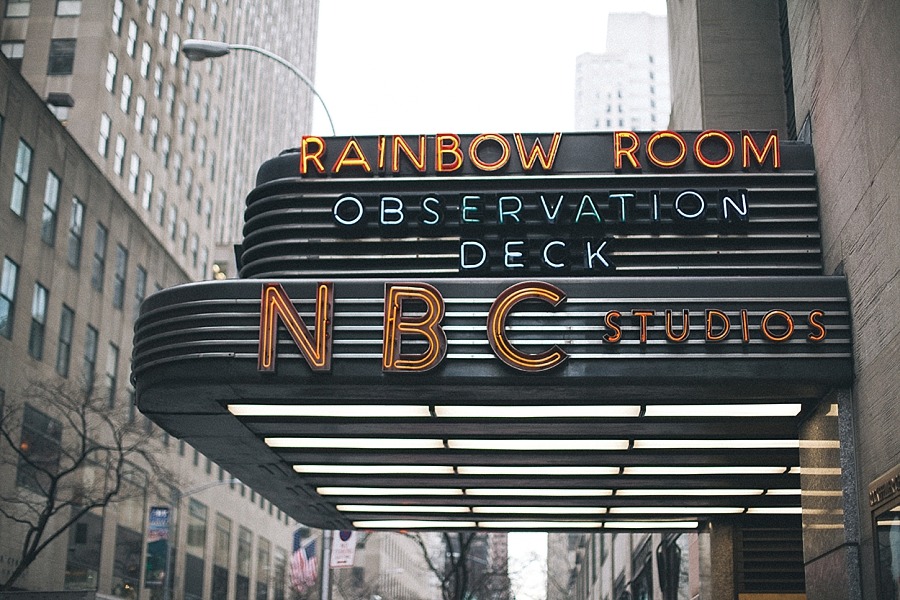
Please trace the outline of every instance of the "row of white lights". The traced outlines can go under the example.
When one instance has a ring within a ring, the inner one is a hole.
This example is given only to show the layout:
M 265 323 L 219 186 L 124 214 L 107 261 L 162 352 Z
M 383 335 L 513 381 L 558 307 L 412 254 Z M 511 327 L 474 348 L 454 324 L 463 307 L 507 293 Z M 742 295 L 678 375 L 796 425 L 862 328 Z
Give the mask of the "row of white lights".
M 292 404 L 288 405 L 232 404 L 227 407 L 233 415 L 243 417 L 371 418 L 428 418 L 434 416 L 440 418 L 635 418 L 641 416 L 642 405 L 478 406 L 371 405 L 350 404 L 320 405 Z M 643 407 L 643 416 L 652 418 L 659 417 L 792 417 L 798 415 L 803 406 L 798 403 L 781 404 L 697 404 L 675 405 L 647 405 Z
M 630 445 L 630 440 L 586 439 L 470 439 L 404 438 L 266 437 L 264 443 L 273 448 L 324 448 L 357 449 L 440 449 L 538 451 L 624 451 L 630 448 L 639 449 L 780 449 L 799 448 L 799 439 L 746 439 L 636 440 Z
M 654 405 L 472 406 L 370 405 L 274 405 L 242 404 L 228 405 L 228 410 L 237 417 L 369 418 L 608 418 L 667 417 L 794 417 L 802 410 L 802 404 L 739 404 Z M 591 439 L 569 440 L 520 439 L 511 440 L 302 437 L 267 437 L 264 442 L 274 448 L 414 449 L 533 450 L 540 451 L 563 450 L 683 449 L 688 448 L 715 449 L 798 448 L 799 440 L 744 440 L 611 440 Z M 654 467 L 574 466 L 460 466 L 436 465 L 294 465 L 295 472 L 309 474 L 375 475 L 379 474 L 552 476 L 776 474 L 800 472 L 799 467 L 739 466 Z M 628 490 L 561 488 L 401 488 L 323 486 L 316 489 L 321 496 L 475 496 L 568 497 L 651 496 L 727 496 L 800 495 L 800 489 L 632 489 Z M 653 507 L 435 506 L 375 504 L 337 504 L 336 509 L 341 512 L 462 514 L 621 515 L 669 514 L 673 515 L 722 514 L 799 514 L 800 507 Z M 460 521 L 387 519 L 353 521 L 354 527 L 365 529 L 468 528 L 539 529 L 559 528 L 586 529 L 632 529 L 645 528 L 696 529 L 698 521 L 680 521 Z

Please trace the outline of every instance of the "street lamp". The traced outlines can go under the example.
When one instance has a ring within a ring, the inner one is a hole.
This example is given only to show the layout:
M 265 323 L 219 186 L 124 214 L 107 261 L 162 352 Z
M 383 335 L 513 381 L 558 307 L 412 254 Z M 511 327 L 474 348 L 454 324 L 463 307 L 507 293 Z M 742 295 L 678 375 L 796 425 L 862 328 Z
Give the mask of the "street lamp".
M 336 134 L 330 113 L 324 101 L 315 88 L 311 80 L 294 65 L 278 55 L 257 46 L 241 44 L 231 44 L 209 40 L 189 39 L 182 43 L 182 51 L 189 61 L 200 61 L 210 58 L 220 57 L 228 54 L 233 50 L 244 50 L 258 53 L 274 60 L 287 68 L 298 77 L 309 87 L 313 94 L 320 102 L 325 111 L 332 131 L 332 136 Z

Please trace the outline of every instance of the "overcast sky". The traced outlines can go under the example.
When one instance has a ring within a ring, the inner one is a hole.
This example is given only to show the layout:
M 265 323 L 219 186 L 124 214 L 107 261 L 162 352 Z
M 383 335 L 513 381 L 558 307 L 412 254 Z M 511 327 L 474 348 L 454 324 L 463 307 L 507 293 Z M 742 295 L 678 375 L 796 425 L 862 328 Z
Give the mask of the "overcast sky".
M 442 3 L 424 0 L 321 0 L 315 86 L 327 105 L 339 135 L 572 131 L 574 124 L 575 58 L 583 52 L 604 53 L 608 12 L 646 12 L 665 15 L 665 0 L 600 1 L 570 0 L 456 0 Z M 546 534 L 528 533 L 511 534 L 509 548 L 516 600 L 539 600 L 545 597 Z M 331 134 L 324 111 L 316 105 L 312 134 Z
M 448 3 L 419 0 L 321 0 L 315 85 L 330 110 L 338 135 L 572 131 L 574 122 L 575 57 L 584 52 L 604 52 L 608 12 L 638 12 L 665 13 L 665 0 L 600 1 L 570 0 L 456 0 Z M 317 105 L 312 133 L 323 135 L 330 133 L 324 112 Z

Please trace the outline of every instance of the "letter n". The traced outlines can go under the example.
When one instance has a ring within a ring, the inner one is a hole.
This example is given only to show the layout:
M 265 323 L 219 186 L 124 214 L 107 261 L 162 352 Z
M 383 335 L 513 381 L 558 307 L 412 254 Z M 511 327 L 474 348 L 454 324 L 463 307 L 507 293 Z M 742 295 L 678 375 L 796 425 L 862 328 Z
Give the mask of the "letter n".
M 317 284 L 314 337 L 310 335 L 308 328 L 280 283 L 265 283 L 262 288 L 258 360 L 258 371 L 271 372 L 275 370 L 278 324 L 279 318 L 285 326 L 312 371 L 317 372 L 329 372 L 331 367 L 333 335 L 333 283 L 321 282 Z

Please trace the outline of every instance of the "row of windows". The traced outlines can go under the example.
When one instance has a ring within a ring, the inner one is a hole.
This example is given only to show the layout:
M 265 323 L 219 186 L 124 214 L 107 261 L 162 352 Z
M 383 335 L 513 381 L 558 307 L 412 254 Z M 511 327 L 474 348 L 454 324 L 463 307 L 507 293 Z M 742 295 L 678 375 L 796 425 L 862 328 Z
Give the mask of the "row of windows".
M 19 265 L 7 256 L 3 260 L 0 278 L 0 335 L 12 340 L 14 328 L 14 317 L 17 298 Z M 43 284 L 35 281 L 32 297 L 28 350 L 30 356 L 40 362 L 44 357 L 46 330 L 50 292 Z M 61 377 L 69 378 L 71 364 L 75 311 L 66 304 L 62 304 L 59 325 L 55 370 Z M 81 377 L 86 392 L 91 393 L 94 388 L 99 338 L 98 329 L 87 323 L 85 336 Z M 108 394 L 108 403 L 111 408 L 115 406 L 118 387 L 119 347 L 110 341 L 108 350 L 105 377 L 105 388 Z M 120 309 L 124 301 L 125 273 L 127 261 L 127 250 L 118 245 L 113 301 Z M 136 271 L 134 296 L 135 304 L 134 317 L 146 293 L 147 271 L 139 265 Z
M 56 0 L 56 4 L 55 15 L 59 17 L 72 17 L 81 15 L 82 4 L 82 0 Z M 7 0 L 5 16 L 16 18 L 30 16 L 31 0 Z
M 31 165 L 33 150 L 24 140 L 20 139 L 18 144 L 10 203 L 10 208 L 17 216 L 25 218 L 31 175 Z M 48 170 L 45 185 L 41 221 L 41 240 L 51 247 L 55 245 L 60 196 L 60 179 L 52 170 Z M 79 198 L 73 196 L 71 200 L 67 247 L 67 262 L 72 267 L 78 269 L 80 265 L 84 231 L 84 219 L 85 205 Z M 98 222 L 96 232 L 91 274 L 91 283 L 95 290 L 103 292 L 108 234 L 106 226 Z M 116 268 L 114 275 L 112 304 L 116 309 L 123 309 L 125 290 L 125 271 L 127 267 L 128 251 L 122 244 L 118 244 L 116 251 Z M 142 301 L 146 288 L 146 270 L 139 266 L 138 271 L 139 275 L 136 290 L 137 297 Z

